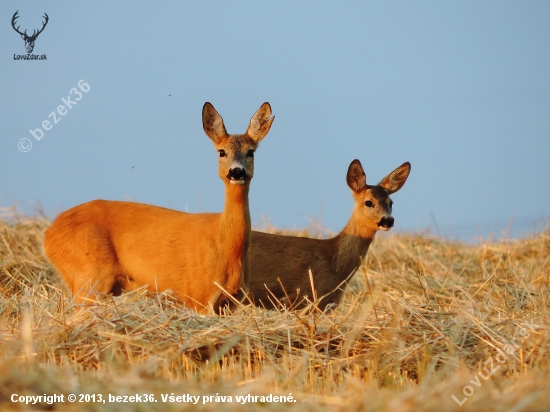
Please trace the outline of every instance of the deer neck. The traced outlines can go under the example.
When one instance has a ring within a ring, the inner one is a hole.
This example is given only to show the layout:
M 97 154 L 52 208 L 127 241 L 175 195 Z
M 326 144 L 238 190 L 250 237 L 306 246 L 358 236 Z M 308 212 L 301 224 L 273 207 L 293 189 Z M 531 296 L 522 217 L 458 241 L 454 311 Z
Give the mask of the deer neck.
M 334 262 L 335 266 L 335 270 L 338 276 L 344 279 L 357 269 L 361 265 L 361 260 L 366 254 L 370 245 L 374 238 L 376 231 L 368 228 L 359 229 L 358 226 L 352 219 L 334 239 L 336 252 Z
M 220 246 L 231 260 L 235 259 L 240 260 L 241 257 L 247 255 L 250 239 L 251 223 L 248 199 L 249 187 L 249 183 L 242 185 L 236 185 L 226 184 L 226 190 L 224 210 L 221 216 L 219 232 Z

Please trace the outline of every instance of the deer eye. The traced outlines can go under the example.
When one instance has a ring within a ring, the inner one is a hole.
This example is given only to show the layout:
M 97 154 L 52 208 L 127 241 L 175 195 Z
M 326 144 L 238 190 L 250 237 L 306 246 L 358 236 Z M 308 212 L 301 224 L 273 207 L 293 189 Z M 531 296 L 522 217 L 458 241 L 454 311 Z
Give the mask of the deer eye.
M 226 156 L 226 152 L 222 149 L 218 150 L 219 154 L 220 157 L 224 157 Z
M 365 202 L 365 206 L 369 207 L 373 207 L 374 206 L 372 201 L 368 200 Z
M 254 157 L 254 150 L 248 150 L 247 155 L 247 157 Z
M 390 208 L 393 206 L 394 202 L 392 201 L 390 201 Z

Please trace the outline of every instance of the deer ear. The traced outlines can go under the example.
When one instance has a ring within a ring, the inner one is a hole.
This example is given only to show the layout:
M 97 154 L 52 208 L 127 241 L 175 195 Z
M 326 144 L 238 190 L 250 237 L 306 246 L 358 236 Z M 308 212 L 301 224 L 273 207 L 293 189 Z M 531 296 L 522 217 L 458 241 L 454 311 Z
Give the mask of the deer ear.
M 270 128 L 275 116 L 271 117 L 272 111 L 269 103 L 265 101 L 251 119 L 249 126 L 247 130 L 246 134 L 258 143 L 266 136 L 270 129 Z
M 366 176 L 363 168 L 359 160 L 355 159 L 351 163 L 348 169 L 346 180 L 348 185 L 350 189 L 357 193 L 365 189 L 366 185 Z
M 207 136 L 216 144 L 224 137 L 228 135 L 224 125 L 223 119 L 215 109 L 211 103 L 206 102 L 203 107 L 202 115 L 203 123 L 203 128 Z
M 409 175 L 411 168 L 410 162 L 406 162 L 400 166 L 383 179 L 378 185 L 385 189 L 391 194 L 396 192 L 402 188 L 406 181 Z

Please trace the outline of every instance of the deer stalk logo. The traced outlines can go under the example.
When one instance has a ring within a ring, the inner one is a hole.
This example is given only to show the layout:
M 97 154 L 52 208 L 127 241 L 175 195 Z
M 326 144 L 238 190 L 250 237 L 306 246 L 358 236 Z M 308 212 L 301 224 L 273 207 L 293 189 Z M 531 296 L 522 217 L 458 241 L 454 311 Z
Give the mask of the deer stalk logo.
M 20 26 L 15 27 L 16 21 L 18 17 L 18 11 L 16 11 L 12 18 L 12 26 L 17 33 L 21 35 L 21 36 L 25 42 L 25 46 L 28 54 L 32 53 L 34 48 L 35 42 L 39 34 L 43 31 L 47 24 L 49 20 L 48 14 L 44 13 L 45 22 L 43 22 L 43 27 L 39 30 L 33 30 L 33 34 L 31 36 L 27 35 L 27 29 L 25 32 L 21 32 L 19 29 Z

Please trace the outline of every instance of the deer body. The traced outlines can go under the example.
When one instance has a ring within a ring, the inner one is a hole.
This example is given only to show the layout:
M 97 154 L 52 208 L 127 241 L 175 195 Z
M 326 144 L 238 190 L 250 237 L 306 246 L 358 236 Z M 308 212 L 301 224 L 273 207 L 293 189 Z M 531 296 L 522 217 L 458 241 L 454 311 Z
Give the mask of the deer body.
M 249 279 L 248 250 L 251 226 L 248 199 L 250 181 L 253 175 L 253 153 L 259 142 L 268 132 L 273 119 L 269 105 L 265 102 L 252 119 L 246 135 L 227 135 L 221 117 L 208 102 L 203 109 L 203 125 L 206 133 L 213 140 L 220 155 L 219 174 L 225 185 L 225 205 L 222 213 L 191 214 L 154 206 L 130 202 L 97 200 L 80 205 L 62 213 L 46 231 L 44 245 L 46 255 L 65 280 L 78 302 L 87 300 L 90 291 L 117 294 L 146 284 L 152 293 L 172 289 L 177 300 L 202 313 L 212 307 L 216 308 L 223 301 L 218 284 L 232 295 L 238 295 L 241 288 L 247 290 Z
M 251 240 L 251 270 L 252 274 L 250 288 L 253 298 L 259 305 L 269 308 L 275 307 L 276 299 L 285 302 L 288 296 L 290 302 L 286 302 L 288 306 L 303 306 L 306 302 L 300 302 L 301 297 L 307 296 L 309 300 L 313 302 L 309 269 L 312 273 L 315 291 L 315 296 L 319 298 L 324 297 L 318 306 L 324 309 L 329 304 L 336 304 L 340 302 L 345 286 L 350 275 L 359 267 L 361 258 L 365 256 L 374 236 L 370 237 L 352 236 L 343 232 L 331 239 L 316 239 L 301 237 L 284 236 L 252 231 Z M 273 268 L 275 261 L 277 265 Z
M 344 289 L 352 275 L 359 266 L 378 230 L 389 230 L 395 222 L 391 216 L 391 200 L 388 196 L 403 187 L 410 171 L 410 164 L 406 163 L 384 178 L 378 186 L 367 186 L 362 166 L 358 160 L 354 160 L 349 167 L 347 178 L 348 184 L 354 195 L 355 205 L 351 218 L 345 227 L 336 237 L 329 239 L 315 239 L 300 237 L 276 235 L 253 231 L 251 237 L 250 257 L 251 269 L 250 293 L 256 305 L 271 308 L 283 303 L 288 307 L 298 308 L 306 304 L 305 295 L 312 302 L 316 296 L 319 308 L 324 309 L 330 304 L 338 304 L 342 297 Z M 312 290 L 312 282 L 309 275 L 311 269 L 315 294 Z

